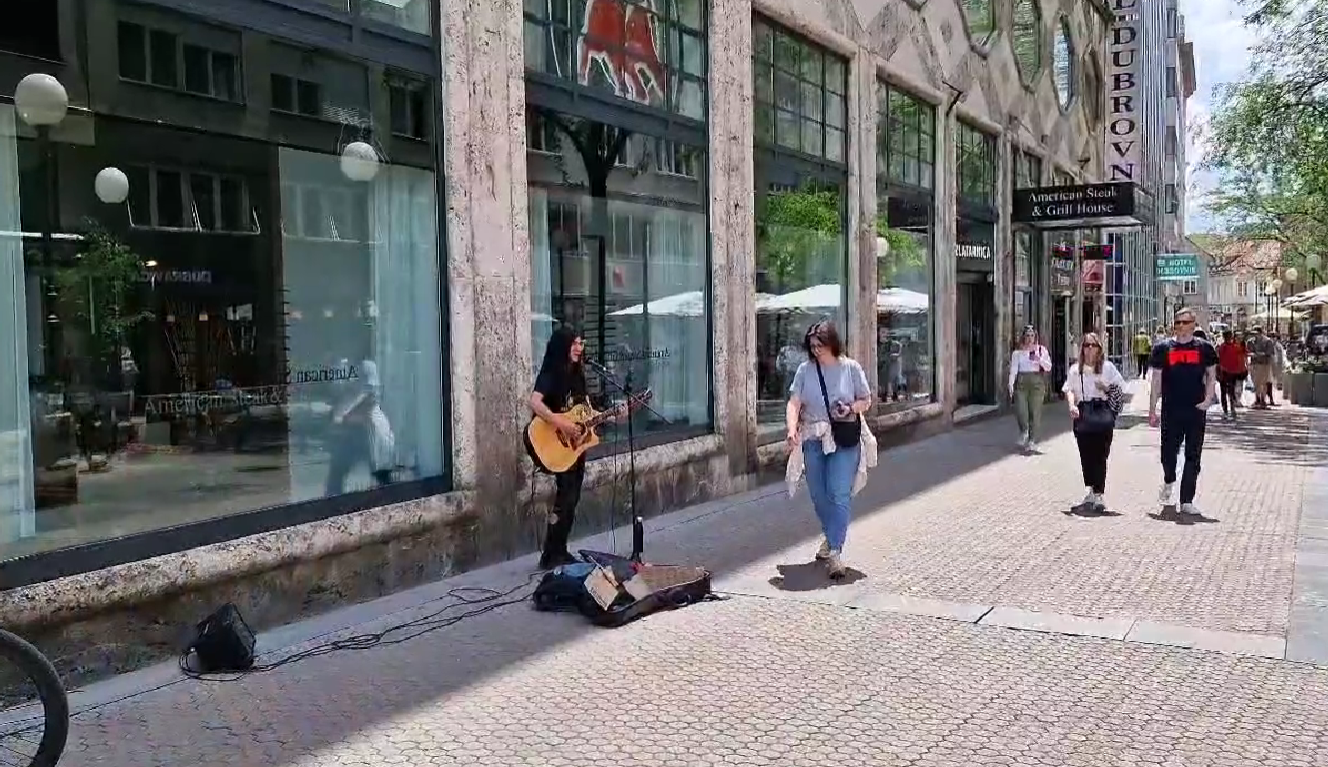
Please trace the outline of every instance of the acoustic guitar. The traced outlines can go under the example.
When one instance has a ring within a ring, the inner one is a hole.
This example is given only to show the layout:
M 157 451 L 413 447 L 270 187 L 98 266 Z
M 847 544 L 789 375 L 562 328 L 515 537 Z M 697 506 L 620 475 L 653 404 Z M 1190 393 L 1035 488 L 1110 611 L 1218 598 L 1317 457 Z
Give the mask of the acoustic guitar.
M 533 417 L 525 430 L 524 439 L 528 454 L 541 470 L 551 473 L 560 473 L 571 468 L 585 452 L 599 444 L 601 440 L 596 430 L 600 425 L 638 407 L 648 401 L 654 394 L 649 388 L 635 395 L 616 407 L 599 413 L 586 404 L 578 404 L 560 413 L 579 426 L 579 436 L 570 439 L 561 434 L 553 425 L 538 417 Z

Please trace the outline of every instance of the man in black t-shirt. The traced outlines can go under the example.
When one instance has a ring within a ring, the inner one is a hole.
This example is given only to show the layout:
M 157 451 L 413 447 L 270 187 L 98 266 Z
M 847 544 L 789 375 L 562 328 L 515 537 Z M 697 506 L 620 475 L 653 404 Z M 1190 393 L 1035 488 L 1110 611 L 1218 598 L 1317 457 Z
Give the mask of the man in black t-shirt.
M 1196 316 L 1192 309 L 1182 309 L 1175 314 L 1174 336 L 1155 345 L 1150 356 L 1151 379 L 1150 386 L 1149 424 L 1161 427 L 1161 460 L 1164 476 L 1159 500 L 1164 506 L 1172 503 L 1179 454 L 1183 444 L 1185 461 L 1181 482 L 1179 511 L 1183 514 L 1201 515 L 1193 503 L 1201 466 L 1201 456 L 1206 426 L 1206 411 L 1215 402 L 1214 389 L 1219 354 L 1209 341 L 1194 336 Z M 1160 419 L 1158 412 L 1159 398 L 1162 402 Z

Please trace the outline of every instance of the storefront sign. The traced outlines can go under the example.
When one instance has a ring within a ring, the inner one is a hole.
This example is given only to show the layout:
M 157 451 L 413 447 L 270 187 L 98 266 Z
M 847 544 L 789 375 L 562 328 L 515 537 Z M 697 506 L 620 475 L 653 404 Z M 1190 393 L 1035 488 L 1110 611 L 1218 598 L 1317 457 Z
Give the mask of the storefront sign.
M 1156 257 L 1156 279 L 1163 281 L 1176 281 L 1197 280 L 1199 276 L 1197 255 L 1192 254 L 1163 254 Z
M 1105 183 L 1097 184 L 1046 187 L 1014 190 L 1012 202 L 1012 219 L 1013 223 L 1090 226 L 1098 219 L 1126 219 L 1134 217 L 1137 208 L 1134 187 L 1132 183 Z
M 1075 261 L 1068 248 L 1062 249 L 1053 249 L 1053 256 L 1050 261 L 1050 288 L 1052 293 L 1056 295 L 1073 295 L 1075 291 Z
M 989 261 L 992 257 L 991 246 L 986 244 L 972 244 L 958 243 L 955 249 L 956 258 L 960 259 Z
M 1111 261 L 1113 253 L 1113 248 L 1111 244 L 1094 244 L 1092 245 L 1086 245 L 1081 248 L 1081 256 L 1083 260 Z
M 1104 153 L 1107 180 L 1114 182 L 1140 182 L 1141 152 L 1141 125 L 1140 121 L 1141 97 L 1139 73 L 1139 33 L 1141 18 L 1138 8 L 1140 0 L 1110 0 L 1115 19 L 1109 33 L 1107 77 L 1107 121 Z
M 1082 264 L 1082 281 L 1085 291 L 1089 293 L 1096 293 L 1101 292 L 1104 284 L 1105 272 L 1105 262 L 1101 261 L 1084 261 Z

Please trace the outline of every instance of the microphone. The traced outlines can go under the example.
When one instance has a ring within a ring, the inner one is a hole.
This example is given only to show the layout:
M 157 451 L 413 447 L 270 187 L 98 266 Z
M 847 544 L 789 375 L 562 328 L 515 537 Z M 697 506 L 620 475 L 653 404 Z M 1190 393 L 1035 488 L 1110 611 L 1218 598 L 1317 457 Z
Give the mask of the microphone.
M 601 374 L 608 375 L 612 375 L 612 373 L 604 366 L 590 357 L 583 355 L 582 362 Z

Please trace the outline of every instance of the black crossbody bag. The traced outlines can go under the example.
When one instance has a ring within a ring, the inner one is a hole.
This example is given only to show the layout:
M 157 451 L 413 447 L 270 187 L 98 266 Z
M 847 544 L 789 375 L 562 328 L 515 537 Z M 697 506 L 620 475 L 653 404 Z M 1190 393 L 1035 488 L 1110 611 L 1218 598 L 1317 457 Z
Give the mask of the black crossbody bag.
M 815 362 L 816 368 L 826 410 L 835 444 L 840 447 L 849 448 L 859 446 L 861 439 L 861 420 L 860 416 L 850 421 L 840 421 L 835 419 L 830 404 L 825 380 L 819 362 Z

